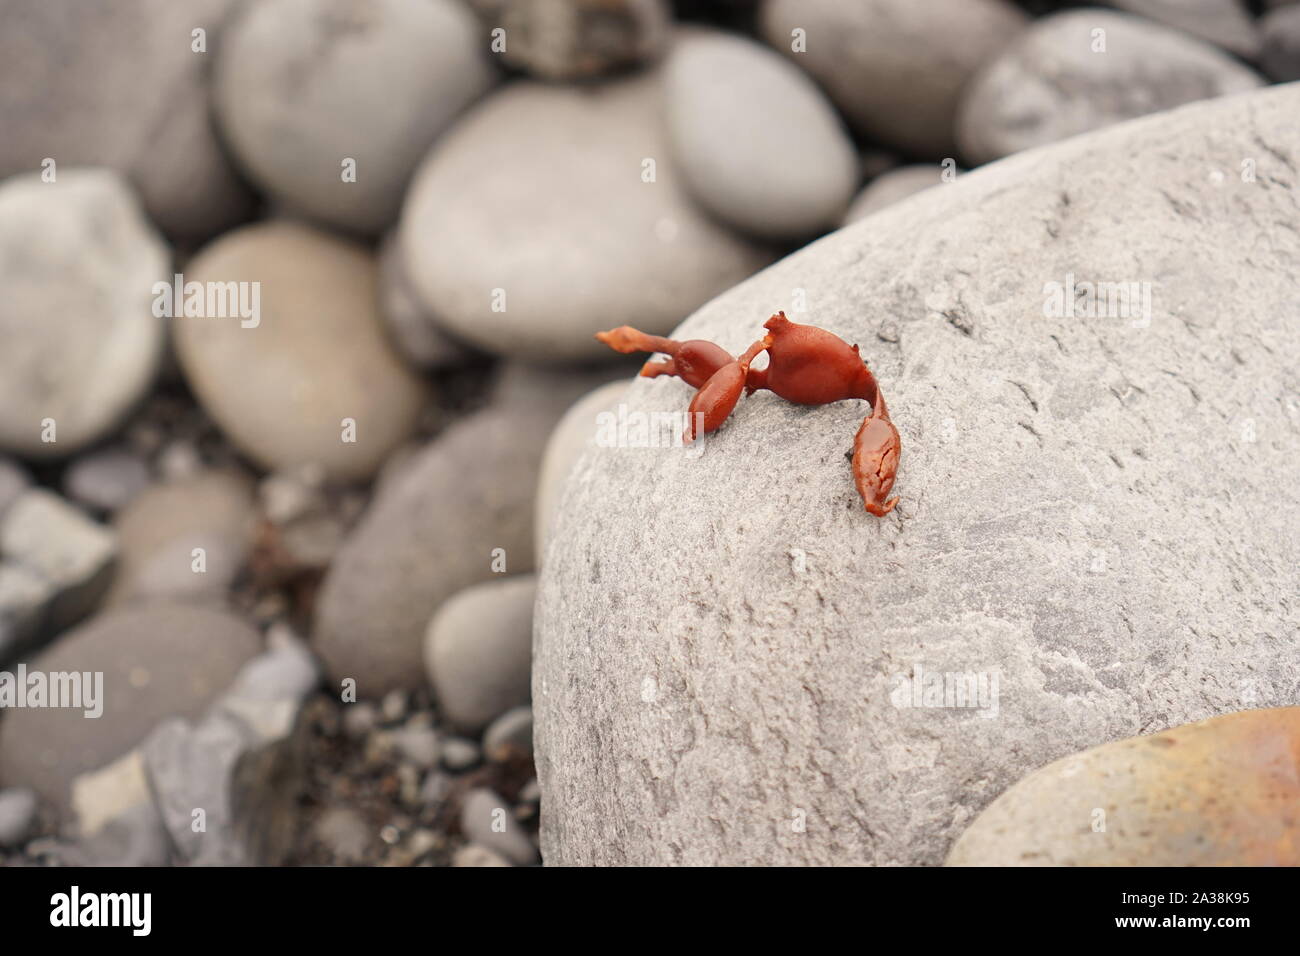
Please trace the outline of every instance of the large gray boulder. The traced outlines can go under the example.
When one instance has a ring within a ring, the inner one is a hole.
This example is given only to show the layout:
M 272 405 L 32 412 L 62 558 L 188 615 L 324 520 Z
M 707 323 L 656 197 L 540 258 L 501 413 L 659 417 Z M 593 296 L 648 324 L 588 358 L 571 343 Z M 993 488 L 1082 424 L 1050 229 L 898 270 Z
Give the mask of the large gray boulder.
M 744 400 L 703 450 L 595 447 L 572 470 L 542 565 L 535 622 L 533 693 L 547 863 L 939 864 L 964 824 L 1030 769 L 1103 742 L 1239 709 L 1294 703 L 1300 680 L 1297 603 L 1300 413 L 1294 365 L 1300 309 L 1294 290 L 1300 251 L 1300 84 L 1194 105 L 1019 155 L 915 196 L 806 248 L 708 304 L 676 332 L 739 350 L 755 338 L 766 315 L 806 298 L 808 320 L 861 344 L 883 387 L 903 442 L 897 510 L 882 520 L 863 513 L 845 456 L 866 410 L 860 401 L 802 409 L 762 392 Z M 1084 281 L 1150 282 L 1150 307 L 1136 294 L 1132 315 L 1088 316 Z M 635 380 L 625 398 L 631 412 L 684 410 L 690 391 L 677 380 Z M 1071 281 L 1073 317 L 1052 307 Z

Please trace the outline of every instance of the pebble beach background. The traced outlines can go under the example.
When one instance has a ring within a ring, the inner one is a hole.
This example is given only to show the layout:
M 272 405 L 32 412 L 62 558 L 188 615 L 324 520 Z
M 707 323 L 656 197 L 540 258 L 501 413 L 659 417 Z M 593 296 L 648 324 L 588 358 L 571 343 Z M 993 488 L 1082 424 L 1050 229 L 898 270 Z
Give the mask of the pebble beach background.
M 640 363 L 605 351 L 592 334 L 624 323 L 666 335 L 704 304 L 811 242 L 1011 155 L 1189 104 L 1300 80 L 1300 4 L 1286 0 L 1119 0 L 1100 6 L 1033 0 L 175 0 L 0 0 L 0 672 L 103 673 L 102 716 L 71 708 L 0 706 L 0 864 L 525 866 L 542 863 L 532 704 L 534 605 L 552 521 L 599 413 L 617 406 Z M 963 840 L 959 862 L 1005 862 L 1009 844 L 980 830 Z M 1292 123 L 1274 131 L 1294 195 L 1300 97 L 1291 86 Z M 1264 732 L 1300 736 L 1295 711 Z M 1274 228 L 1300 231 L 1300 202 Z M 235 310 L 206 315 L 212 289 Z M 570 847 L 566 859 L 619 860 Z M 186 282 L 204 290 L 188 315 Z

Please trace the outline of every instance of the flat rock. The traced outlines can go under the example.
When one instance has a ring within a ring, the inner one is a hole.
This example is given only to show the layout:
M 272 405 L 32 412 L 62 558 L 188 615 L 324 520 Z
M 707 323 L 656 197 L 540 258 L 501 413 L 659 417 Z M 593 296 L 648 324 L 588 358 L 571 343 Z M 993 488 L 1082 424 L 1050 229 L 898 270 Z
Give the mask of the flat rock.
M 583 80 L 654 60 L 668 43 L 672 13 L 668 0 L 470 0 L 489 28 L 504 30 L 505 47 L 499 51 L 504 63 L 545 80 Z
M 257 652 L 260 642 L 256 632 L 239 619 L 214 610 L 159 604 L 104 613 L 64 635 L 27 664 L 28 672 L 103 672 L 102 716 L 90 719 L 78 708 L 12 709 L 0 723 L 0 784 L 29 786 L 65 813 L 71 808 L 71 781 L 84 772 L 101 768 L 133 748 L 166 716 L 197 716 L 231 681 L 242 664 Z
M 298 830 L 298 801 L 305 779 L 302 706 L 320 678 L 315 660 L 304 644 L 289 635 L 276 635 L 267 650 L 247 663 L 199 722 L 192 723 L 180 717 L 168 718 L 152 732 L 141 747 L 151 795 L 180 859 L 190 865 L 282 865 Z M 197 833 L 193 826 L 193 808 L 203 808 L 206 829 Z
M 1183 31 L 1249 60 L 1257 56 L 1260 49 L 1260 34 L 1242 0 L 1108 0 L 1113 6 Z
M 42 182 L 39 174 L 16 175 L 0 184 L 0 315 L 0 449 L 37 460 L 66 456 L 115 429 L 153 381 L 164 343 L 163 321 L 152 314 L 153 285 L 169 272 L 167 247 L 148 222 L 125 179 L 112 171 L 61 168 L 55 183 Z M 39 88 L 29 76 L 21 85 L 25 89 Z M 53 419 L 53 442 L 46 427 Z
M 1263 83 L 1256 73 L 1209 44 L 1181 32 L 1131 15 L 1097 9 L 1066 11 L 1037 20 L 975 78 L 965 94 L 957 121 L 957 141 L 966 160 L 977 164 L 1129 119 L 1195 101 L 1248 90 Z M 1093 50 L 1100 38 L 1093 31 L 1104 31 L 1105 51 Z
M 0 560 L 25 570 L 45 584 L 49 595 L 44 611 L 43 628 L 56 631 L 65 629 L 90 612 L 108 587 L 117 553 L 116 537 L 111 530 L 91 519 L 59 496 L 42 488 L 33 488 L 23 493 L 7 511 L 0 525 Z
M 236 574 L 244 566 L 253 543 L 255 516 L 252 482 L 247 475 L 235 470 L 206 470 L 191 477 L 153 484 L 117 515 L 114 522 L 120 546 L 120 559 L 107 600 L 110 605 L 142 600 L 171 600 L 187 602 L 223 602 Z
M 744 232 L 771 239 L 802 238 L 837 225 L 857 183 L 857 155 L 834 109 L 806 73 L 765 46 L 739 36 L 713 31 L 687 33 L 675 44 L 665 68 L 667 122 L 674 157 L 693 195 L 710 212 Z
M 528 704 L 529 695 L 532 633 L 532 610 L 537 584 L 534 575 L 520 575 L 482 583 L 460 592 L 444 602 L 429 624 L 424 646 L 425 670 L 436 695 L 440 715 L 458 730 L 475 733 L 512 708 Z
M 953 124 L 962 90 L 974 72 L 999 53 L 1026 24 L 1026 16 L 1006 0 L 857 0 L 765 0 L 759 13 L 762 38 L 814 77 L 860 135 L 931 159 L 953 155 Z
M 487 98 L 438 142 L 415 176 L 402 213 L 400 240 L 406 271 L 421 302 L 452 334 L 487 351 L 536 361 L 605 358 L 610 352 L 592 338 L 601 329 L 625 322 L 652 333 L 666 331 L 693 309 L 772 260 L 771 252 L 730 232 L 695 206 L 670 158 L 664 125 L 660 72 L 652 71 L 635 78 L 579 88 L 519 82 Z
M 362 247 L 299 224 L 272 222 L 238 229 L 207 246 L 185 271 L 186 282 L 260 282 L 260 318 L 246 320 L 239 317 L 186 317 L 175 320 L 175 349 L 187 379 L 202 404 L 231 440 L 260 464 L 271 469 L 316 464 L 333 480 L 362 480 L 372 475 L 388 453 L 413 432 L 427 394 L 424 384 L 393 351 L 377 314 L 373 257 Z M 345 418 L 356 425 L 350 442 Z
M 854 199 L 844 217 L 844 226 L 855 222 L 920 191 L 934 186 L 947 184 L 941 179 L 941 168 L 932 164 L 918 164 L 900 167 L 884 172 L 871 181 Z
M 946 863 L 951 866 L 1124 866 L 1129 867 L 1300 866 L 1300 821 L 1294 811 L 1300 800 L 1295 754 L 1300 751 L 1300 707 L 1239 712 L 1145 736 L 1113 742 L 1061 759 L 1028 775 L 990 804 L 958 839 Z
M 453 424 L 381 483 L 371 504 L 338 553 L 323 582 L 318 603 L 314 643 L 333 679 L 355 678 L 362 698 L 378 699 L 394 689 L 415 689 L 426 684 L 421 649 L 428 622 L 442 601 L 470 585 L 493 579 L 498 573 L 519 574 L 532 571 L 534 497 L 545 440 L 570 402 L 601 380 L 574 370 L 554 371 L 507 366 L 489 407 Z
M 395 220 L 408 178 L 429 146 L 460 112 L 488 90 L 498 78 L 473 15 L 457 0 L 366 0 L 268 0 L 247 6 L 229 27 L 216 62 L 213 103 L 229 144 L 253 180 L 286 205 L 334 226 L 375 234 Z M 355 177 L 345 181 L 343 162 L 354 160 Z
M 675 332 L 738 350 L 753 340 L 764 315 L 793 307 L 792 288 L 806 289 L 807 314 L 789 313 L 860 344 L 884 390 L 903 445 L 896 510 L 883 520 L 864 513 L 845 458 L 866 409 L 857 401 L 804 409 L 762 392 L 744 400 L 699 455 L 617 448 L 588 449 L 570 478 L 539 579 L 534 635 L 533 695 L 544 858 L 551 864 L 940 864 L 965 824 L 1024 773 L 1071 753 L 1141 732 L 1242 709 L 1293 704 L 1300 664 L 1294 649 L 1300 488 L 1280 480 L 1300 457 L 1300 409 L 1292 397 L 1299 310 L 1291 278 L 1300 252 L 1298 188 L 1300 86 L 1283 86 L 1186 107 L 996 163 L 818 241 L 709 304 Z M 1060 290 L 1073 281 L 1152 283 L 1124 303 L 1110 294 L 1096 318 L 1075 290 L 1076 314 L 1054 313 Z M 630 412 L 683 410 L 690 390 L 676 379 L 636 379 L 626 397 Z M 1257 158 L 1254 182 L 1236 176 L 1243 155 Z
M 0 115 L 6 119 L 0 141 L 0 178 L 41 168 L 47 157 L 56 160 L 58 178 L 77 165 L 110 167 L 127 176 L 141 194 L 151 219 L 172 237 L 200 240 L 245 219 L 252 211 L 251 195 L 234 172 L 217 139 L 208 108 L 210 58 L 216 55 L 224 22 L 237 0 L 194 0 L 181 5 L 167 0 L 133 0 L 128 4 L 88 5 L 78 0 L 5 0 L 5 29 L 0 36 Z M 207 53 L 193 51 L 193 29 L 205 29 Z

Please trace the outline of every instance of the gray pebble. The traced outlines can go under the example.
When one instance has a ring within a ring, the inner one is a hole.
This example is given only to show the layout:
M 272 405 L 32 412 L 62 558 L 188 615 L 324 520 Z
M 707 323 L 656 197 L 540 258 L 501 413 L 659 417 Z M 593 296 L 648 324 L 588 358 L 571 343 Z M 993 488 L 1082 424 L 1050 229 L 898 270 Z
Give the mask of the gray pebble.
M 0 448 L 34 460 L 64 457 L 114 432 L 154 381 L 164 346 L 164 320 L 154 314 L 154 284 L 171 273 L 169 251 L 123 177 L 107 169 L 59 169 L 55 183 L 42 182 L 39 173 L 21 174 L 0 181 L 0 327 Z
M 963 91 L 975 73 L 1005 48 L 1028 21 L 1025 14 L 1007 0 L 765 0 L 759 11 L 759 29 L 766 42 L 811 74 L 862 138 L 897 147 L 920 158 L 940 158 L 953 155 L 953 120 Z
M 448 737 L 442 743 L 442 763 L 448 769 L 455 772 L 466 770 L 477 764 L 481 758 L 480 748 L 474 742 L 462 737 Z
M 215 63 L 214 108 L 229 145 L 252 179 L 289 208 L 338 227 L 365 233 L 379 232 L 395 220 L 408 177 L 428 148 L 459 112 L 488 90 L 499 79 L 473 16 L 457 0 L 367 0 L 263 0 L 248 5 L 228 28 Z M 355 175 L 347 179 L 346 159 L 355 161 Z
M 441 745 L 438 733 L 430 727 L 405 727 L 392 733 L 396 748 L 403 758 L 420 769 L 428 769 L 437 765 L 441 755 Z
M 511 866 L 510 862 L 497 852 L 484 846 L 476 844 L 469 844 L 458 849 L 453 855 L 452 865 L 456 867 L 507 867 Z
M 1242 0 L 1108 0 L 1112 4 L 1121 9 L 1175 28 L 1208 42 L 1248 60 L 1254 59 L 1259 54 L 1260 42 L 1259 32 Z
M 331 807 L 319 816 L 313 828 L 314 834 L 334 855 L 346 863 L 359 863 L 365 861 L 375 842 L 371 829 L 357 812 L 348 807 Z
M 451 791 L 454 779 L 450 774 L 440 771 L 432 771 L 426 775 L 420 787 L 418 798 L 419 802 L 427 806 L 435 806 L 441 804 Z
M 36 792 L 26 788 L 11 788 L 0 790 L 0 848 L 8 848 L 18 846 L 28 837 L 34 824 L 38 805 Z
M 662 76 L 652 69 L 628 78 L 581 88 L 534 82 L 515 82 L 484 100 L 433 147 L 413 178 L 402 212 L 398 236 L 405 271 L 419 300 L 455 337 L 484 350 L 536 363 L 611 359 L 614 354 L 594 339 L 595 332 L 626 322 L 652 334 L 665 334 L 691 310 L 770 263 L 775 251 L 725 228 L 697 205 L 673 162 L 663 119 Z
M 1188 34 L 1127 14 L 1098 9 L 1069 10 L 1037 20 L 975 78 L 966 91 L 957 120 L 957 139 L 964 157 L 972 163 L 984 163 L 1030 147 L 1038 146 L 1126 120 L 1200 100 L 1246 91 L 1262 84 L 1262 78 L 1231 56 Z M 1104 39 L 1104 53 L 1095 47 Z
M 537 580 L 530 574 L 488 582 L 462 591 L 444 603 L 430 623 L 425 642 L 425 668 L 436 694 L 440 715 L 461 731 L 477 732 L 506 710 L 528 702 L 532 631 L 532 608 Z
M 513 708 L 494 720 L 488 727 L 483 736 L 483 751 L 490 760 L 499 761 L 515 754 L 526 754 L 531 756 L 533 749 L 533 717 L 531 708 L 526 706 Z
M 118 550 L 117 537 L 112 530 L 93 521 L 58 495 L 42 488 L 32 488 L 22 494 L 8 509 L 0 525 L 0 556 L 4 561 L 21 567 L 48 585 L 51 594 L 44 624 L 47 630 L 62 630 L 84 617 L 93 609 L 108 587 Z
M 345 735 L 354 740 L 363 738 L 378 726 L 379 720 L 379 714 L 377 709 L 372 703 L 365 701 L 342 704 L 342 725 Z
M 232 470 L 202 470 L 188 477 L 160 482 L 149 486 L 115 516 L 114 523 L 122 552 L 107 601 L 113 605 L 143 600 L 164 599 L 214 603 L 224 601 L 232 581 L 248 559 L 253 543 L 256 518 L 251 480 L 243 472 Z
M 384 695 L 381 702 L 381 713 L 384 721 L 388 723 L 394 723 L 403 719 L 406 715 L 408 702 L 406 693 L 401 690 L 392 690 Z
M 538 862 L 538 850 L 514 817 L 511 805 L 495 792 L 485 788 L 478 788 L 467 793 L 462 809 L 461 829 L 469 840 L 495 852 L 515 865 L 529 865 Z
M 695 198 L 712 213 L 744 232 L 771 239 L 795 239 L 837 227 L 856 185 L 857 159 L 854 147 L 833 107 L 806 72 L 771 49 L 749 39 L 719 31 L 698 30 L 678 38 L 665 66 L 665 107 L 673 154 Z
M 69 497 L 87 507 L 98 511 L 113 512 L 124 506 L 148 485 L 150 478 L 148 466 L 139 456 L 121 447 L 111 447 L 80 456 L 71 463 L 64 476 L 64 490 Z

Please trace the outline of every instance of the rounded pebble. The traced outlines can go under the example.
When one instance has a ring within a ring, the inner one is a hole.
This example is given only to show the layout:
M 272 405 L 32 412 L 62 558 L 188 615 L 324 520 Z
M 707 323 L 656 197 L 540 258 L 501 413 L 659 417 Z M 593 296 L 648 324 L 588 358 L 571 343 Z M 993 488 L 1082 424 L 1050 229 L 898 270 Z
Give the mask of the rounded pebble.
M 454 0 L 262 0 L 248 5 L 226 32 L 216 63 L 214 98 L 216 112 L 231 148 L 252 178 L 280 201 L 326 223 L 364 233 L 377 233 L 395 220 L 408 178 L 428 147 L 460 112 L 487 91 L 497 79 L 472 14 Z
M 106 169 L 60 169 L 56 183 L 42 183 L 39 173 L 15 176 L 0 184 L 0 342 L 0 448 L 33 460 L 63 457 L 113 432 L 154 380 L 164 345 L 164 321 L 153 313 L 153 285 L 169 276 L 169 251 L 144 215 L 131 189 L 120 175 Z
M 235 230 L 202 250 L 185 271 L 186 283 L 255 283 L 260 301 L 257 317 L 186 317 L 175 320 L 175 345 L 182 369 L 201 403 L 234 443 L 267 469 L 287 469 L 316 464 L 333 480 L 352 481 L 369 478 L 390 452 L 413 432 L 427 396 L 425 385 L 395 353 L 385 335 L 376 307 L 376 272 L 372 256 L 360 246 L 296 223 L 270 222 Z M 251 305 L 254 286 L 247 285 Z
M 772 50 L 742 37 L 714 31 L 692 31 L 677 41 L 665 66 L 666 111 L 670 141 L 678 165 L 695 198 L 712 213 L 740 230 L 768 239 L 788 239 L 803 237 L 837 226 L 857 184 L 857 156 L 835 110 L 808 76 Z

